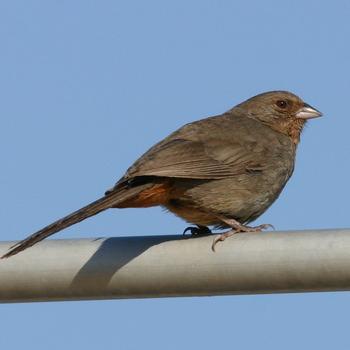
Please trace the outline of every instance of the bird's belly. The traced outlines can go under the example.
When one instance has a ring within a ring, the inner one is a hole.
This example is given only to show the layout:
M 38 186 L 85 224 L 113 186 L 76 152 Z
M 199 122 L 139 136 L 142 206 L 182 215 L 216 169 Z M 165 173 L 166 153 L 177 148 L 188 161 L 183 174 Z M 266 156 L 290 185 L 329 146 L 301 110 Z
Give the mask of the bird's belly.
M 220 225 L 221 221 L 214 213 L 206 212 L 193 206 L 189 203 L 182 203 L 181 200 L 173 200 L 163 206 L 168 210 L 179 217 L 190 223 L 193 223 L 198 225 L 207 226 L 213 226 Z
M 257 175 L 245 175 L 232 178 L 199 182 L 190 186 L 183 192 L 181 196 L 171 200 L 164 206 L 170 211 L 189 222 L 206 226 L 215 225 L 219 225 L 223 222 L 218 217 L 223 216 L 229 218 L 234 218 L 242 223 L 246 223 L 254 220 L 267 210 L 270 205 L 276 200 L 286 183 L 290 175 L 288 171 L 276 173 L 275 179 L 270 176 L 265 177 L 261 174 Z

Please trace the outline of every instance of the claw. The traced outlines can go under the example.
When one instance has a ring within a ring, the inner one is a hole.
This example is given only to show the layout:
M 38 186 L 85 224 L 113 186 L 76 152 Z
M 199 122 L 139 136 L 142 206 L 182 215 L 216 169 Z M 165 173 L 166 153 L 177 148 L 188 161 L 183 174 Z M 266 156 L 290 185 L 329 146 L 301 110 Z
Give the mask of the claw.
M 191 232 L 191 236 L 207 235 L 212 233 L 210 229 L 209 228 L 205 226 L 201 226 L 195 227 L 189 226 L 191 227 L 187 227 L 183 232 L 183 236 L 187 235 L 186 234 L 186 232 L 190 231 Z
M 240 231 L 231 230 L 229 231 L 228 231 L 215 237 L 212 244 L 211 248 L 213 252 L 215 252 L 215 248 L 216 244 L 220 241 L 223 242 L 226 238 L 230 237 L 235 234 L 239 232 Z
M 274 230 L 275 230 L 275 227 L 271 224 L 262 224 L 254 228 L 260 229 L 258 230 L 262 231 L 260 230 L 265 230 L 270 228 Z
M 185 228 L 185 229 L 182 234 L 184 237 L 186 234 L 186 232 L 190 231 L 192 236 L 193 232 L 191 231 L 196 228 L 194 227 L 189 227 Z

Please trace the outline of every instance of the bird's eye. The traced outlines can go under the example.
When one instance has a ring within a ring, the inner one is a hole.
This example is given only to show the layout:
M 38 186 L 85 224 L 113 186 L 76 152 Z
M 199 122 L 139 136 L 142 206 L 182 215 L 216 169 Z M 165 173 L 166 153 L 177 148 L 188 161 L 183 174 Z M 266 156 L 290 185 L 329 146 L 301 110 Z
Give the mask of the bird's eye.
M 276 103 L 276 105 L 280 108 L 284 109 L 286 108 L 288 104 L 286 100 L 278 100 Z

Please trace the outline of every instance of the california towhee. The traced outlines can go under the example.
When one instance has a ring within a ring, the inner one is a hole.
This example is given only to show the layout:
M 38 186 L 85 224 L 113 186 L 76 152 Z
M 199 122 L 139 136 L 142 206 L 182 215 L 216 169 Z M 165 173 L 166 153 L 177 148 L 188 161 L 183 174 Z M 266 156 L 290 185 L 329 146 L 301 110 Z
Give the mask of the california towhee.
M 213 251 L 217 241 L 222 240 L 237 232 L 260 231 L 272 225 L 261 225 L 253 228 L 246 225 L 260 216 L 278 197 L 293 172 L 296 152 L 302 130 L 307 119 L 318 117 L 322 114 L 290 92 L 274 91 L 257 95 L 240 104 L 223 114 L 193 122 L 185 125 L 152 147 L 132 165 L 112 189 L 108 190 L 103 197 L 42 229 L 11 247 L 3 257 L 10 257 L 61 230 L 109 208 L 150 207 L 160 205 L 189 222 L 198 226 L 188 228 L 193 234 L 210 233 L 208 227 L 229 228 L 227 232 L 217 236 L 213 243 Z

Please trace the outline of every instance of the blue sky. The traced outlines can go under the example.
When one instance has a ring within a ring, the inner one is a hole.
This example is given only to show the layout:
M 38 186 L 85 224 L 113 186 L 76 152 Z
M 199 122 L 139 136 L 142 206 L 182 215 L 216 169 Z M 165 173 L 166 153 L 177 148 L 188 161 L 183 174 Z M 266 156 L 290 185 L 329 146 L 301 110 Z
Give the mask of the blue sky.
M 0 6 L 0 146 L 2 150 L 0 182 L 2 196 L 1 217 L 1 240 L 19 239 L 57 218 L 96 199 L 120 177 L 128 166 L 151 145 L 186 122 L 222 112 L 252 95 L 268 90 L 285 89 L 296 93 L 324 113 L 324 117 L 310 122 L 302 137 L 294 176 L 279 199 L 256 223 L 272 222 L 278 230 L 349 227 L 348 204 L 349 148 L 350 34 L 350 2 L 346 1 L 181 1 L 34 1 L 1 1 Z M 47 303 L 0 305 L 0 346 L 5 349 L 59 349 L 65 348 L 168 349 L 258 348 L 280 349 L 310 348 L 325 349 L 349 349 L 348 323 L 350 307 L 350 294 L 345 292 L 275 295 Z M 182 233 L 186 223 L 158 208 L 108 211 L 60 233 L 56 238 Z

